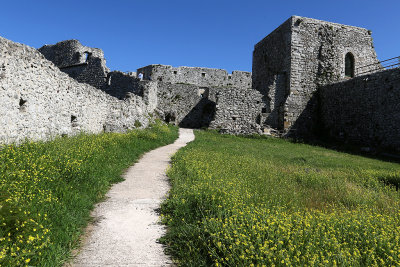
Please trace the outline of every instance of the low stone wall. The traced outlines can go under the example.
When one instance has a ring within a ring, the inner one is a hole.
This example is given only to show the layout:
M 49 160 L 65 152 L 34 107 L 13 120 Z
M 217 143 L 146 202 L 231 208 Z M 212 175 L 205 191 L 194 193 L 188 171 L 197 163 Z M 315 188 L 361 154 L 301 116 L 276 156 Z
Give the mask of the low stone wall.
M 333 84 L 322 87 L 319 92 L 320 106 L 320 118 L 322 126 L 327 135 L 341 141 L 350 142 L 365 147 L 400 150 L 400 69 L 395 69 L 374 73 L 374 74 L 357 77 L 347 81 Z
M 35 140 L 45 140 L 58 135 L 71 135 L 82 132 L 98 133 L 102 131 L 123 131 L 137 126 L 139 121 L 142 126 L 148 126 L 147 113 L 152 111 L 156 102 L 155 92 L 146 92 L 146 96 L 142 97 L 132 95 L 123 101 L 109 95 L 87 84 L 79 83 L 58 69 L 54 64 L 47 60 L 36 49 L 4 39 L 0 37 L 0 99 L 1 103 L 0 112 L 0 143 L 20 142 L 26 139 Z

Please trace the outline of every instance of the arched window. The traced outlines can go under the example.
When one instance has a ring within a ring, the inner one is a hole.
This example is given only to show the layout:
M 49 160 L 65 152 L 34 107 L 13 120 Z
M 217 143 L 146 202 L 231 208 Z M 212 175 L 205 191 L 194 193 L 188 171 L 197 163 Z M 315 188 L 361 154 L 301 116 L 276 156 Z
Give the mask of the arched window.
M 354 76 L 354 71 L 355 63 L 353 54 L 349 52 L 349 53 L 346 54 L 345 59 L 345 77 L 353 78 Z

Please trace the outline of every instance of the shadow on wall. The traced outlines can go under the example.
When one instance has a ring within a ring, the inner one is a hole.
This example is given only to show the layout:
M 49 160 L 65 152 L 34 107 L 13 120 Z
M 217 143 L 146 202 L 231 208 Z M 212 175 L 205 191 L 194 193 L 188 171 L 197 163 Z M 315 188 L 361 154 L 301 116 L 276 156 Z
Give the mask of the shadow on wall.
M 317 89 L 313 94 L 308 102 L 306 106 L 301 113 L 292 126 L 288 131 L 285 136 L 296 139 L 305 141 L 318 139 L 324 134 L 319 114 L 320 114 L 320 107 L 319 92 Z
M 211 122 L 214 120 L 216 111 L 216 102 L 212 101 L 207 98 L 202 98 L 190 111 L 184 118 L 180 121 L 179 126 L 185 128 L 198 128 L 209 127 Z

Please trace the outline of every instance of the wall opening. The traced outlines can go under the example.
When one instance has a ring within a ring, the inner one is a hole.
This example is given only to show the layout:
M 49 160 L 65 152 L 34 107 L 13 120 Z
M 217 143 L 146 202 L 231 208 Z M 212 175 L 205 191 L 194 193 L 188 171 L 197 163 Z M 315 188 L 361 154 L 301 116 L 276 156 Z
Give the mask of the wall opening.
M 78 126 L 77 121 L 77 116 L 73 115 L 71 115 L 71 126 L 74 127 Z
M 83 55 L 83 59 L 85 63 L 88 62 L 89 56 L 90 58 L 90 53 L 88 52 L 84 52 Z
M 167 113 L 165 117 L 165 121 L 166 123 L 175 122 L 176 119 L 174 114 L 168 113 Z
M 107 85 L 110 86 L 111 84 L 111 75 L 112 74 L 108 73 L 106 79 Z
M 173 71 L 173 75 L 174 73 L 176 76 L 177 72 L 178 71 Z
M 26 104 L 27 100 L 25 100 L 22 98 L 20 98 L 19 103 L 19 110 L 21 111 L 25 111 L 26 107 Z
M 202 77 L 206 77 L 206 73 L 201 73 Z
M 349 53 L 346 54 L 345 59 L 345 77 L 352 78 L 354 77 L 355 62 L 353 54 L 349 52 Z

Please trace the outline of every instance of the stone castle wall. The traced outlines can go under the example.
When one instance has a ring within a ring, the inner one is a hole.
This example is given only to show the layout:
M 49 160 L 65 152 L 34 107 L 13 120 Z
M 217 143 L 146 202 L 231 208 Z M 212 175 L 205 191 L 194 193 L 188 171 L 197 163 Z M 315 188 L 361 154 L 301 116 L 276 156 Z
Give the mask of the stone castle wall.
M 253 88 L 257 89 L 263 96 L 263 101 L 264 105 L 263 109 L 264 117 L 263 124 L 282 131 L 284 127 L 283 122 L 284 107 L 286 99 L 289 93 L 290 62 L 291 46 L 291 29 L 290 24 L 286 22 L 279 27 L 254 46 L 252 72 L 253 76 Z
M 144 126 L 148 125 L 147 113 L 153 110 L 156 95 L 151 81 L 144 97 L 133 95 L 123 101 L 109 95 L 89 85 L 78 82 L 59 70 L 54 64 L 49 61 L 40 53 L 36 49 L 1 38 L 0 39 L 0 100 L 2 104 L 0 110 L 0 143 L 20 142 L 26 139 L 35 140 L 45 140 L 58 135 L 71 135 L 82 132 L 98 133 L 104 131 L 122 131 L 135 127 L 135 122 L 139 121 Z
M 175 84 L 192 84 L 204 87 L 227 87 L 248 88 L 252 88 L 251 72 L 233 71 L 232 74 L 228 74 L 226 70 L 218 69 L 195 67 L 174 67 L 167 65 L 150 65 L 145 67 L 137 69 L 137 74 L 141 73 L 144 75 L 144 79 L 149 80 L 158 81 Z
M 216 108 L 214 120 L 210 123 L 210 128 L 217 129 L 224 133 L 237 134 L 244 134 L 261 133 L 261 123 L 262 115 L 261 113 L 263 105 L 261 92 L 251 89 L 229 88 L 225 88 L 218 91 L 215 96 Z
M 184 84 L 169 84 L 171 83 L 158 82 L 158 104 L 156 110 L 161 118 L 165 121 L 174 123 L 182 127 L 193 128 L 197 128 L 208 127 L 215 116 L 215 93 L 218 88 L 206 87 L 201 87 L 196 85 Z
M 328 136 L 340 141 L 348 142 L 365 147 L 372 147 L 380 149 L 388 148 L 400 151 L 400 69 L 392 69 L 379 72 L 354 78 L 350 80 L 324 86 L 319 90 L 320 106 L 321 125 Z

